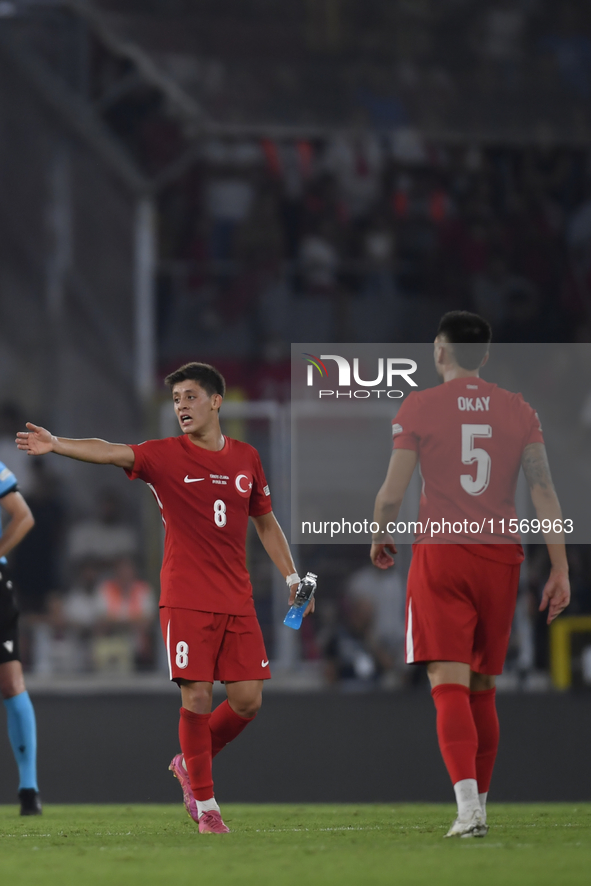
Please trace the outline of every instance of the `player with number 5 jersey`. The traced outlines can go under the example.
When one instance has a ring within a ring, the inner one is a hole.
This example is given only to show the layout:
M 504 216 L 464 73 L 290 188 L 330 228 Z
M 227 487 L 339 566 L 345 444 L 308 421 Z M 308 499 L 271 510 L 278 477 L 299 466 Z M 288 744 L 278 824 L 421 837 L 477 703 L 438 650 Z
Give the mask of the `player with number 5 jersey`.
M 478 377 L 488 358 L 491 328 L 483 318 L 458 310 L 442 317 L 434 347 L 435 367 L 443 385 L 409 395 L 393 421 L 394 447 L 386 479 L 376 498 L 374 522 L 378 524 L 371 550 L 372 563 L 383 570 L 393 565 L 396 547 L 387 527 L 397 519 L 402 500 L 417 464 L 423 477 L 418 526 L 407 585 L 406 663 L 426 663 L 436 709 L 439 746 L 456 794 L 459 815 L 446 836 L 472 837 L 486 835 L 486 803 L 499 741 L 499 729 L 495 701 L 495 677 L 502 672 L 515 608 L 523 550 L 515 526 L 515 494 L 519 472 L 523 468 L 540 524 L 552 528 L 544 533 L 552 567 L 539 609 L 548 609 L 548 623 L 568 605 L 570 593 L 564 535 L 554 529 L 562 524 L 560 507 L 551 478 L 538 414 L 522 398 Z
M 418 521 L 421 526 L 414 539 L 418 543 L 428 542 L 477 544 L 472 552 L 491 560 L 518 563 L 524 558 L 518 533 L 511 532 L 511 521 L 516 518 L 514 497 L 523 453 L 528 444 L 544 442 L 538 415 L 520 394 L 512 393 L 476 376 L 451 378 L 444 386 L 411 393 L 402 404 L 392 425 L 394 450 L 409 450 L 419 454 L 423 483 Z M 438 533 L 433 534 L 434 523 Z
M 123 467 L 130 478 L 146 481 L 160 509 L 165 531 L 164 555 L 161 574 L 160 618 L 171 677 L 180 687 L 182 703 L 179 730 L 181 753 L 174 757 L 169 767 L 181 783 L 187 812 L 198 823 L 199 833 L 227 833 L 213 790 L 212 759 L 252 721 L 261 706 L 263 681 L 270 677 L 269 662 L 254 606 L 252 588 L 246 565 L 246 532 L 251 518 L 266 552 L 285 578 L 289 591 L 289 603 L 293 603 L 299 581 L 287 541 L 272 511 L 270 492 L 257 451 L 251 445 L 223 436 L 218 417 L 225 392 L 225 380 L 214 367 L 201 363 L 189 363 L 167 377 L 182 436 L 144 442 L 138 445 L 112 444 L 100 439 L 76 440 L 56 437 L 48 431 L 28 422 L 27 431 L 17 433 L 17 446 L 34 456 L 52 452 L 80 460 Z M 211 713 L 213 684 L 217 680 L 224 682 L 227 699 Z M 306 611 L 314 610 L 313 600 Z

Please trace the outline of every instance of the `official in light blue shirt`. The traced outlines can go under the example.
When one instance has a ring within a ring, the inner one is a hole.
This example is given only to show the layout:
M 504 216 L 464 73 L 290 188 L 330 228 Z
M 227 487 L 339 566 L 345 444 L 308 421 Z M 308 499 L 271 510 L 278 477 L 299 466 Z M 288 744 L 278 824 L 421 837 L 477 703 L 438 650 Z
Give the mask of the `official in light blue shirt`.
M 21 815 L 41 814 L 42 809 L 39 794 L 36 771 L 36 724 L 34 710 L 25 685 L 19 649 L 18 622 L 19 613 L 16 604 L 14 590 L 7 563 L 6 554 L 17 546 L 34 525 L 34 518 L 24 498 L 18 490 L 17 478 L 5 464 L 0 461 L 0 505 L 9 518 L 4 530 L 0 527 L 0 690 L 7 713 L 8 734 L 19 772 L 19 798 L 21 806 Z

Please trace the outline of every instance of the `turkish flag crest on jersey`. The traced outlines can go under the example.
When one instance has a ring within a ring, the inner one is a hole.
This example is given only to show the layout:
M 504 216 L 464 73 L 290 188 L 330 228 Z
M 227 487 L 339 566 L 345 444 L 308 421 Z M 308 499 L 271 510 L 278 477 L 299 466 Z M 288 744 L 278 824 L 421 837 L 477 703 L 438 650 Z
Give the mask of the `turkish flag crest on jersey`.
M 253 473 L 247 470 L 237 472 L 234 482 L 235 488 L 242 497 L 247 498 L 251 496 L 253 481 Z

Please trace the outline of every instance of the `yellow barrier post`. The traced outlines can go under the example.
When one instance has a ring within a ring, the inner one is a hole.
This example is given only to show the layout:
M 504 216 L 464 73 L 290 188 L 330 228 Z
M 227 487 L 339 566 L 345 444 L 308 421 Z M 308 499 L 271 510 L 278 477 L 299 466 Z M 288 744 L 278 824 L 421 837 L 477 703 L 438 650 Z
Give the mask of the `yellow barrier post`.
M 568 689 L 572 684 L 572 635 L 576 633 L 591 633 L 591 616 L 567 616 L 555 620 L 550 627 L 550 659 L 552 683 L 555 688 L 562 690 Z

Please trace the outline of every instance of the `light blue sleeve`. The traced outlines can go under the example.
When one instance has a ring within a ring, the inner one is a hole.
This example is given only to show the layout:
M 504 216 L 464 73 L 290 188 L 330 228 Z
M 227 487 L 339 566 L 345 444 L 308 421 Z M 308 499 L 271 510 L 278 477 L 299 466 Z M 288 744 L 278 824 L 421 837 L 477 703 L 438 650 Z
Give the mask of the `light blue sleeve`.
M 10 469 L 5 466 L 4 463 L 0 462 L 0 498 L 15 490 L 17 486 L 17 479 Z

